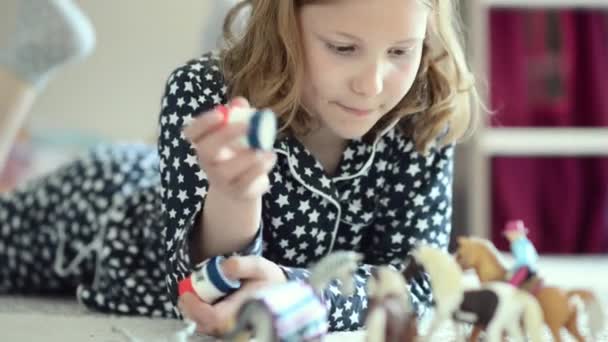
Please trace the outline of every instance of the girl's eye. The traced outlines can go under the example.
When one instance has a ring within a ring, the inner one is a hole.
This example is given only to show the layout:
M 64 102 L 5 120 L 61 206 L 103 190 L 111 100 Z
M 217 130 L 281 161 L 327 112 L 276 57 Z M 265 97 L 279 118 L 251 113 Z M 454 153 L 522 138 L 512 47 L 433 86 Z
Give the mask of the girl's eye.
M 407 49 L 393 49 L 389 51 L 390 54 L 396 57 L 407 57 L 413 54 L 414 50 L 414 48 L 409 48 Z
M 351 45 L 337 45 L 329 43 L 326 43 L 327 47 L 334 52 L 341 55 L 347 55 L 353 53 L 355 50 L 355 46 Z

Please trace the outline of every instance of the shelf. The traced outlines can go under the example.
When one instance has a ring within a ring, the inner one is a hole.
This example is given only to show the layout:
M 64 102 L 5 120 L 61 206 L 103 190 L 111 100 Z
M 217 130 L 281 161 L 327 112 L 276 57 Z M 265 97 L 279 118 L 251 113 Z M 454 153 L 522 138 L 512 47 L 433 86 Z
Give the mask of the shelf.
M 483 238 L 489 238 L 491 234 L 491 205 L 492 201 L 491 190 L 492 157 L 498 156 L 541 157 L 608 157 L 608 127 L 598 128 L 498 128 L 488 127 L 484 121 L 480 128 L 474 135 L 465 159 L 468 167 L 466 185 L 474 191 L 466 191 L 466 204 L 468 233 Z M 475 75 L 488 75 L 489 71 L 489 9 L 494 8 L 535 9 L 608 9 L 608 0 L 469 0 L 461 2 L 468 10 L 470 42 L 468 46 L 472 65 Z M 488 104 L 487 94 L 483 94 L 484 102 Z
M 488 7 L 498 7 L 521 8 L 604 8 L 608 9 L 608 0 L 481 0 L 482 4 Z
M 513 156 L 608 156 L 608 127 L 604 128 L 487 128 L 481 131 L 477 138 L 478 148 L 484 154 L 490 156 L 508 155 Z

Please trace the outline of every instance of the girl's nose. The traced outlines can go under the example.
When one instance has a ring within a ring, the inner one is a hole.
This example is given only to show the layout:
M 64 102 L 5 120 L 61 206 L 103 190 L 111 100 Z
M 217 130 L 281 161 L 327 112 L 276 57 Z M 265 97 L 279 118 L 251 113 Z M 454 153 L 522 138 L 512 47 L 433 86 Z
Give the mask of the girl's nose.
M 353 78 L 351 86 L 353 92 L 363 97 L 373 97 L 380 94 L 383 90 L 384 74 L 382 63 L 378 62 L 374 62 L 369 65 Z

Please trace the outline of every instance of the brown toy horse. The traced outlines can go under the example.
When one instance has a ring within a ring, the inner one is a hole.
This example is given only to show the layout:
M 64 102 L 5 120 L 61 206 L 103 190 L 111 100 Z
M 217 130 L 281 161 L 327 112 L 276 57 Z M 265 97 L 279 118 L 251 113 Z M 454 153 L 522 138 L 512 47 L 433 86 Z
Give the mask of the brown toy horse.
M 372 275 L 368 282 L 368 286 L 369 308 L 366 317 L 367 336 L 366 342 L 414 342 L 418 339 L 417 317 L 411 305 L 408 287 L 404 279 L 400 273 L 386 266 L 383 266 L 372 269 Z
M 577 307 L 571 300 L 575 296 L 580 297 L 584 303 L 589 319 L 590 331 L 592 338 L 596 338 L 597 334 L 603 329 L 604 319 L 604 314 L 598 300 L 594 294 L 588 290 L 578 289 L 567 291 L 554 286 L 544 286 L 536 275 L 521 286 L 527 289 L 532 289 L 542 308 L 545 322 L 549 328 L 555 341 L 561 341 L 560 330 L 563 326 L 579 341 L 585 340 L 578 330 L 577 325 L 577 320 L 579 313 Z M 482 283 L 492 281 L 507 281 L 508 268 L 503 261 L 498 251 L 490 241 L 483 239 L 471 237 L 460 237 L 457 241 L 456 259 L 463 269 L 474 269 Z M 480 332 L 474 330 L 473 334 L 477 336 Z

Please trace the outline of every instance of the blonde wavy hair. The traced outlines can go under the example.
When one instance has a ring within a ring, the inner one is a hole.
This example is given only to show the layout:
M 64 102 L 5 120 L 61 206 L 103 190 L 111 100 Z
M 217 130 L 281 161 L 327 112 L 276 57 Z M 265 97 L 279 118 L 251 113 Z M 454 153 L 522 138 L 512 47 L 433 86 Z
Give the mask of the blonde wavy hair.
M 255 107 L 268 107 L 275 111 L 281 124 L 281 133 L 290 132 L 296 135 L 304 135 L 314 128 L 315 121 L 300 104 L 303 68 L 303 51 L 297 21 L 297 14 L 300 7 L 313 2 L 330 0 L 242 0 L 229 11 L 223 26 L 225 46 L 221 53 L 222 66 L 226 82 L 229 86 L 228 97 L 245 96 Z M 424 44 L 420 68 L 411 89 L 395 108 L 381 119 L 364 138 L 374 137 L 377 133 L 398 120 L 397 125 L 405 135 L 412 138 L 418 151 L 425 152 L 437 141 L 440 145 L 454 142 L 468 135 L 477 124 L 479 98 L 475 86 L 475 80 L 466 63 L 461 40 L 462 35 L 456 0 L 419 0 L 428 5 L 432 11 Z M 247 23 L 238 27 L 245 14 Z

